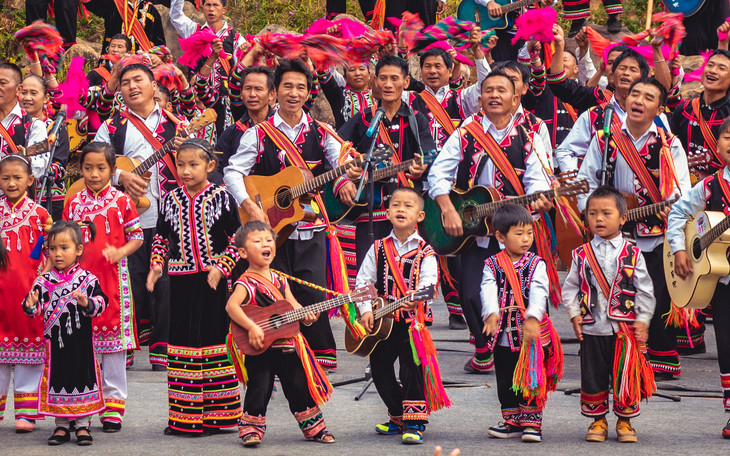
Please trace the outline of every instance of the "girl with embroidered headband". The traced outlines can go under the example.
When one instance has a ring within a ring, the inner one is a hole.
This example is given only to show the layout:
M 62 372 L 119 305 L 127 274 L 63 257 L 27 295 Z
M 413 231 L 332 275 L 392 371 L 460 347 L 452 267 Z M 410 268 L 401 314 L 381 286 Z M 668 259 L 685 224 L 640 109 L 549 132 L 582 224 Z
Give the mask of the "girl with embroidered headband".
M 19 434 L 33 431 L 35 419 L 44 419 L 37 411 L 38 386 L 43 368 L 45 350 L 42 321 L 27 319 L 18 303 L 22 301 L 45 263 L 39 255 L 31 259 L 31 252 L 43 235 L 45 224 L 53 223 L 46 210 L 28 197 L 27 192 L 33 189 L 33 178 L 29 158 L 14 154 L 5 156 L 0 162 L 0 236 L 0 256 L 5 267 L 0 268 L 0 419 L 5 408 L 13 367 L 15 371 L 14 383 L 15 429 Z
M 99 229 L 93 242 L 87 243 L 81 266 L 98 277 L 102 287 L 109 299 L 108 310 L 93 320 L 93 338 L 94 352 L 101 356 L 103 390 L 106 407 L 100 416 L 104 432 L 116 432 L 121 429 L 127 395 L 126 364 L 126 351 L 139 349 L 136 331 L 132 296 L 127 257 L 141 247 L 143 242 L 143 233 L 136 208 L 128 196 L 109 184 L 115 170 L 115 152 L 110 144 L 94 141 L 85 146 L 81 152 L 79 164 L 86 187 L 67 202 L 63 212 L 63 219 L 78 222 L 92 221 Z
M 92 318 L 102 313 L 108 302 L 95 275 L 81 268 L 79 261 L 89 240 L 93 240 L 96 232 L 94 224 L 88 221 L 83 224 L 88 233 L 82 235 L 82 227 L 74 222 L 62 221 L 54 224 L 48 234 L 48 253 L 51 269 L 36 279 L 22 304 L 27 315 L 35 317 L 42 316 L 43 331 L 46 353 L 45 363 L 39 387 L 40 391 L 39 414 L 55 417 L 56 430 L 48 440 L 48 445 L 58 445 L 70 441 L 69 421 L 75 421 L 75 434 L 79 445 L 89 445 L 93 442 L 89 430 L 91 416 L 104 410 L 105 404 L 101 389 L 99 367 L 94 356 L 92 340 Z
M 212 148 L 207 142 L 197 138 L 187 140 L 177 149 L 176 162 L 178 182 L 183 184 L 169 193 L 161 202 L 156 234 L 152 246 L 151 265 L 146 287 L 151 291 L 162 274 L 165 263 L 170 277 L 170 329 L 168 351 L 169 422 L 165 435 L 204 435 L 218 432 L 222 428 L 236 426 L 241 415 L 239 386 L 235 371 L 228 359 L 225 343 L 229 322 L 225 309 L 227 296 L 227 279 L 239 257 L 233 242 L 233 236 L 240 225 L 236 202 L 226 189 L 208 181 L 208 174 L 215 169 L 216 164 Z

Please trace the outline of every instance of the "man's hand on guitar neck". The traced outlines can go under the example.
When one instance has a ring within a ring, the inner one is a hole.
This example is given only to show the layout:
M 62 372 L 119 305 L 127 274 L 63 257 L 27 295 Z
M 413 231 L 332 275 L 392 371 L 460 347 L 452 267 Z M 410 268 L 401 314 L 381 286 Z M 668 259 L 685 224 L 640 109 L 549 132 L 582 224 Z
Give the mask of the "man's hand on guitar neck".
M 553 204 L 542 194 L 539 199 L 530 203 L 530 207 L 533 212 L 546 212 L 553 208 Z
M 250 198 L 248 198 L 242 202 L 240 206 L 251 216 L 251 220 L 255 220 L 270 224 L 268 217 L 264 211 Z
M 675 253 L 674 264 L 675 262 L 675 274 L 683 280 L 687 278 L 692 271 L 692 263 L 688 254 L 685 250 L 680 250 Z
M 499 17 L 503 15 L 502 6 L 496 3 L 496 1 L 492 0 L 487 3 L 487 8 L 490 16 L 495 17 Z
M 126 193 L 136 199 L 138 199 L 145 196 L 148 186 L 148 182 L 140 176 L 128 171 L 120 171 L 118 183 L 124 187 Z

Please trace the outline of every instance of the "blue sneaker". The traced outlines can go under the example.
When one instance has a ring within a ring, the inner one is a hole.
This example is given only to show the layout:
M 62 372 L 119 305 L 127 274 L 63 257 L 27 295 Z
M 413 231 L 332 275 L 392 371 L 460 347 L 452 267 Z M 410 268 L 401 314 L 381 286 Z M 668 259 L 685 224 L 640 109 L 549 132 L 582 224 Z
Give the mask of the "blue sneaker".
M 383 424 L 376 424 L 375 429 L 376 433 L 383 435 L 395 435 L 402 434 L 403 430 L 403 426 L 391 421 Z
M 423 444 L 423 433 L 425 430 L 425 425 L 404 425 L 402 440 L 402 444 Z
M 527 427 L 522 431 L 522 442 L 542 442 L 542 437 L 541 428 Z
M 497 426 L 493 426 L 488 429 L 488 435 L 495 438 L 506 439 L 511 438 L 515 438 L 520 437 L 523 433 L 523 428 L 501 422 Z

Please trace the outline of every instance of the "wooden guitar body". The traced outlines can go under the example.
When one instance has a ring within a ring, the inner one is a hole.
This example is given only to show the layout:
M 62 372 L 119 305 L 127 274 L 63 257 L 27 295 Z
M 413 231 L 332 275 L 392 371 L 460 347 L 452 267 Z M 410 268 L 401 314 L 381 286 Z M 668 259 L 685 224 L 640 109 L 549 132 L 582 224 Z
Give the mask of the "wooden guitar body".
M 460 253 L 471 245 L 474 237 L 485 236 L 490 230 L 487 220 L 472 217 L 474 206 L 501 200 L 501 196 L 495 189 L 481 186 L 476 186 L 465 192 L 454 190 L 449 195 L 452 202 L 463 223 L 463 236 L 459 237 L 449 235 L 444 228 L 443 215 L 437 202 L 424 194 L 424 206 L 425 218 L 419 225 L 419 233 L 434 249 L 440 255 L 455 255 Z
M 252 320 L 256 322 L 268 322 L 270 327 L 264 330 L 264 342 L 261 348 L 255 349 L 250 345 L 249 340 L 248 332 L 236 324 L 232 322 L 230 326 L 232 336 L 239 350 L 246 355 L 255 356 L 263 353 L 271 346 L 273 342 L 279 339 L 286 339 L 296 336 L 299 331 L 299 322 L 283 323 L 281 315 L 289 311 L 293 310 L 291 303 L 285 300 L 280 300 L 267 307 L 262 307 L 251 305 L 245 307 L 245 314 Z
M 570 268 L 572 260 L 572 251 L 580 246 L 584 243 L 584 238 L 576 233 L 574 228 L 565 222 L 561 214 L 556 214 L 555 219 L 555 227 L 558 251 L 558 255 L 563 264 Z M 577 200 L 575 196 L 566 197 L 571 207 L 578 215 Z
M 123 171 L 132 172 L 141 162 L 136 159 L 124 156 L 117 156 L 116 161 L 116 168 Z M 85 182 L 83 178 L 81 178 L 76 181 L 68 188 L 64 201 L 64 205 L 77 194 L 85 188 Z M 135 199 L 130 196 L 137 209 L 138 214 L 142 214 L 150 207 L 150 203 L 149 199 L 143 196 L 138 199 Z
M 311 172 L 306 169 L 291 166 L 285 168 L 273 176 L 267 176 L 249 175 L 244 178 L 244 183 L 250 198 L 265 212 L 269 219 L 270 224 L 277 234 L 285 227 L 304 219 L 305 213 L 302 202 L 297 198 L 292 199 L 289 195 L 290 189 L 305 182 L 313 177 Z M 239 206 L 239 213 L 242 225 L 252 219 L 246 210 Z
M 721 212 L 699 212 L 696 217 L 688 222 L 685 228 L 686 250 L 690 257 L 692 264 L 692 273 L 684 280 L 675 274 L 674 256 L 667 240 L 664 245 L 664 271 L 668 289 L 673 302 L 676 306 L 702 309 L 708 306 L 715 290 L 718 280 L 730 273 L 730 264 L 727 259 L 726 253 L 730 245 L 730 232 L 726 232 L 720 235 L 710 246 L 703 250 L 698 247 L 699 238 L 711 228 L 719 223 L 725 218 Z
M 392 331 L 393 323 L 393 319 L 392 315 L 387 315 L 379 319 L 375 320 L 373 327 L 373 332 L 364 336 L 361 340 L 356 340 L 349 331 L 345 330 L 345 348 L 348 353 L 363 357 L 369 356 L 380 341 L 387 339 Z M 383 306 L 385 301 L 381 298 L 379 298 L 373 302 L 373 311 Z

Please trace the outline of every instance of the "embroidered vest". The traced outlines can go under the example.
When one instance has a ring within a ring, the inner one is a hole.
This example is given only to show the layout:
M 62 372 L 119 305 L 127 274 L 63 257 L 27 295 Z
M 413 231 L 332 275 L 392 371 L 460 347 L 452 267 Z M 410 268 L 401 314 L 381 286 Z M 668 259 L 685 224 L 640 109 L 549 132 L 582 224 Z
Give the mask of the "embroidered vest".
M 107 120 L 111 142 L 117 153 L 123 153 L 125 147 L 127 128 L 129 121 L 118 113 Z M 169 192 L 178 187 L 178 185 L 171 170 L 168 168 L 163 160 L 159 160 L 157 163 L 159 174 L 160 200 Z M 176 131 L 176 127 L 175 123 L 169 120 L 163 112 L 160 123 L 154 133 L 158 140 L 164 145 L 166 141 L 171 140 L 175 137 Z M 170 152 L 171 157 L 174 163 L 174 154 Z
M 702 183 L 705 187 L 705 193 L 708 197 L 706 203 L 706 210 L 713 211 L 723 212 L 726 216 L 730 215 L 730 201 L 727 201 L 718 180 L 723 178 L 724 168 L 716 173 L 704 179 Z
M 381 239 L 375 241 L 376 265 L 377 276 L 375 285 L 379 296 L 383 297 L 389 301 L 394 301 L 403 297 L 397 285 L 394 277 L 390 269 L 386 258 L 383 240 Z M 419 247 L 402 255 L 398 255 L 399 261 L 403 268 L 402 273 L 406 284 L 409 290 L 417 290 L 420 279 L 421 266 L 424 259 L 429 256 L 435 255 L 435 252 L 430 245 L 423 241 L 419 241 Z M 407 311 L 402 310 L 396 313 L 396 319 L 402 316 L 407 319 L 415 317 L 415 311 Z M 427 321 L 432 319 L 429 301 L 424 301 L 426 319 Z
M 7 128 L 9 134 L 16 146 L 26 147 L 28 138 L 33 120 L 32 116 L 21 109 L 22 114 L 19 122 L 17 122 Z M 0 157 L 10 153 L 11 150 L 6 142 L 2 140 L 2 150 L 0 150 Z
M 619 321 L 634 321 L 636 317 L 634 302 L 636 292 L 633 282 L 633 275 L 639 253 L 639 249 L 628 241 L 624 241 L 624 245 L 617 258 L 618 270 L 611 286 L 612 294 L 607 311 L 608 318 Z M 593 309 L 597 305 L 598 295 L 603 292 L 594 286 L 592 280 L 593 273 L 586 258 L 585 249 L 587 245 L 582 245 L 573 252 L 573 261 L 577 261 L 580 266 L 579 271 L 581 281 L 579 297 L 580 301 L 580 309 L 584 324 L 594 324 Z
M 467 130 L 462 130 L 462 143 L 463 159 L 458 167 L 455 187 L 462 190 L 467 190 L 477 183 L 485 165 L 490 158 L 473 136 Z M 530 136 L 534 136 L 534 132 L 529 132 L 520 126 L 513 126 L 511 132 L 500 142 L 500 147 L 519 176 L 523 176 L 526 169 L 526 160 L 532 148 Z M 495 166 L 495 178 L 494 187 L 504 196 L 517 196 L 517 193 L 504 175 Z M 473 121 L 481 123 L 481 114 L 476 114 Z
M 439 148 L 443 146 L 449 136 L 441 125 L 440 126 L 426 104 L 420 96 L 414 92 L 409 92 L 409 105 L 413 111 L 420 112 L 426 116 L 428 120 L 431 134 Z M 461 122 L 466 116 L 460 102 L 460 92 L 456 90 L 449 90 L 440 104 L 448 115 L 453 121 Z
M 312 172 L 316 176 L 323 173 L 327 162 L 324 147 L 324 141 L 325 131 L 307 115 L 308 126 L 302 130 L 293 142 L 298 147 L 302 157 L 310 167 Z M 259 151 L 256 163 L 252 169 L 251 174 L 267 176 L 272 176 L 291 164 L 285 151 L 279 149 L 260 127 L 256 127 L 259 141 Z M 265 121 L 273 123 L 273 116 Z
M 499 332 L 497 338 L 505 331 L 508 336 L 511 350 L 519 350 L 521 346 L 521 329 L 524 318 L 517 306 L 514 296 L 514 291 L 510 286 L 508 291 L 507 277 L 504 271 L 499 265 L 496 256 L 491 256 L 485 260 L 485 266 L 491 270 L 495 278 L 498 287 L 499 319 Z M 525 308 L 529 307 L 529 289 L 535 269 L 540 261 L 544 261 L 541 257 L 529 251 L 514 267 L 520 281 L 521 288 L 520 292 L 523 297 Z
M 645 144 L 638 152 L 642 160 L 657 188 L 660 188 L 660 155 L 662 147 L 662 143 L 659 136 L 648 138 Z M 652 215 L 636 222 L 637 235 L 643 237 L 660 235 L 664 232 L 666 225 L 665 221 L 657 215 Z M 653 204 L 654 202 L 651 198 L 648 191 L 636 177 L 633 189 L 618 189 L 637 195 L 639 207 Z M 615 186 L 614 181 L 617 157 L 621 153 L 612 139 L 608 147 L 609 155 L 607 160 L 608 166 L 608 173 L 607 182 Z M 599 128 L 596 133 L 601 151 L 604 151 L 604 132 Z M 665 130 L 667 144 L 671 144 L 673 135 Z

